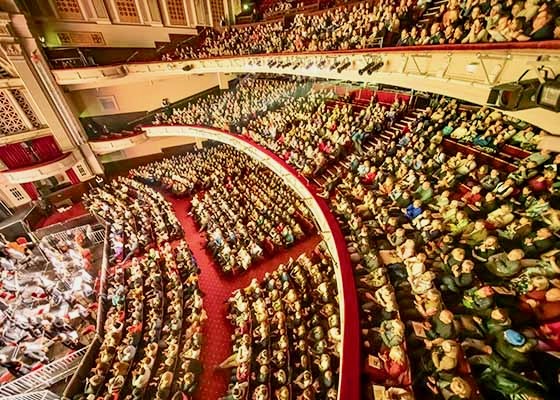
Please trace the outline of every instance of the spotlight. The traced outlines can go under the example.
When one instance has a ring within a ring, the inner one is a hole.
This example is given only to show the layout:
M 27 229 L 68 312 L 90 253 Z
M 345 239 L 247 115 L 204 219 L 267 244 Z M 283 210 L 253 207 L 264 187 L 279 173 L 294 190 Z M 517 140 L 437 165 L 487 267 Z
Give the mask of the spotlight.
M 380 69 L 384 64 L 384 63 L 380 58 L 369 63 L 362 68 L 358 70 L 358 75 L 364 75 L 362 74 L 367 73 L 370 75 L 374 72 Z
M 351 64 L 351 62 L 349 61 L 347 61 L 337 69 L 337 72 L 340 73 L 344 70 L 348 68 Z
M 337 61 L 331 65 L 329 69 L 332 70 L 333 70 L 339 66 L 341 64 L 339 63 L 341 62 Z
M 535 95 L 539 87 L 540 83 L 538 79 L 527 80 L 508 83 L 495 86 L 491 88 L 487 103 L 498 108 L 505 110 L 520 110 L 536 107 L 535 99 Z
M 559 112 L 560 110 L 560 78 L 557 76 L 555 80 L 548 80 L 541 84 L 537 91 L 536 98 L 537 105 L 544 108 L 548 109 L 552 111 Z
M 305 67 L 305 69 L 308 69 L 312 67 L 314 63 L 315 62 L 312 62 L 308 63 Z
M 188 64 L 184 66 L 183 69 L 183 70 L 187 72 L 193 69 L 195 67 L 191 64 Z
M 296 64 L 295 62 L 292 68 L 294 70 L 301 66 L 301 62 L 297 62 Z
M 326 62 L 326 60 L 323 60 L 319 62 L 318 66 L 319 68 L 323 68 L 325 66 Z

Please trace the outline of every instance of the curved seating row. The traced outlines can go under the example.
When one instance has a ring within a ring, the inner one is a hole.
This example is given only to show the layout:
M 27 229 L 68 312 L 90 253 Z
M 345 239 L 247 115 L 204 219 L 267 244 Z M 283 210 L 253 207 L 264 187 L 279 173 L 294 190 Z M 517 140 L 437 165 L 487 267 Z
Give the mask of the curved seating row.
M 128 260 L 132 257 L 140 254 L 141 249 L 147 250 L 170 240 L 179 238 L 182 233 L 182 228 L 172 209 L 171 205 L 161 195 L 145 185 L 131 179 L 120 177 L 110 183 L 94 189 L 89 193 L 84 195 L 84 205 L 91 212 L 98 215 L 110 224 L 111 236 L 112 261 L 122 262 Z
M 235 327 L 234 354 L 221 364 L 222 368 L 233 368 L 229 394 L 233 399 L 265 399 L 314 398 L 336 399 L 338 395 L 337 384 L 338 367 L 341 348 L 340 324 L 332 263 L 324 245 L 319 245 L 310 256 L 304 254 L 288 264 L 279 266 L 277 270 L 265 276 L 262 282 L 252 281 L 249 287 L 235 291 L 229 301 L 230 311 L 229 318 Z
M 235 273 L 245 271 L 253 264 L 270 255 L 297 242 L 315 229 L 308 209 L 283 182 L 280 178 L 245 155 L 223 145 L 194 155 L 190 154 L 147 165 L 130 172 L 130 175 L 140 180 L 161 186 L 178 196 L 189 194 L 193 196 L 191 202 L 192 207 L 190 212 L 207 238 L 207 246 L 224 273 Z

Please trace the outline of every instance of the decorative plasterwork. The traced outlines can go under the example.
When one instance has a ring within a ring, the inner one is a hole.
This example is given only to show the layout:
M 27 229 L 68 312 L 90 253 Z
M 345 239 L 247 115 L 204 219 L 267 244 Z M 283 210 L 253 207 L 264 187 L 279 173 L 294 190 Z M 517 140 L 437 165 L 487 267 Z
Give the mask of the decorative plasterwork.
M 8 57 L 15 57 L 22 56 L 22 49 L 20 44 L 15 42 L 9 43 L 5 42 L 1 44 L 3 50 Z

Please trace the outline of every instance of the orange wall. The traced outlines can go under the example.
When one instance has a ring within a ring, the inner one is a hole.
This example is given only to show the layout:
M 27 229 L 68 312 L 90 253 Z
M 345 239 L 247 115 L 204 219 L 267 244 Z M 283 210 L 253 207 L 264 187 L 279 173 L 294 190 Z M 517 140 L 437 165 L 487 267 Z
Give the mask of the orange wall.
M 74 105 L 80 117 L 104 115 L 153 110 L 159 108 L 163 98 L 167 98 L 172 102 L 185 98 L 218 85 L 218 74 L 211 74 L 199 75 L 183 75 L 167 79 L 147 80 L 145 82 L 96 88 L 97 89 L 87 89 L 70 92 L 68 96 L 70 100 Z M 101 106 L 98 97 L 113 96 L 118 107 L 118 111 L 104 111 Z
M 200 141 L 200 139 L 180 137 L 168 137 L 164 138 L 151 138 L 147 141 L 139 145 L 117 152 L 108 154 L 101 156 L 101 161 L 105 163 L 117 161 L 125 159 L 142 157 L 154 154 L 161 153 L 164 148 L 179 146 L 192 143 L 196 143 L 197 140 Z

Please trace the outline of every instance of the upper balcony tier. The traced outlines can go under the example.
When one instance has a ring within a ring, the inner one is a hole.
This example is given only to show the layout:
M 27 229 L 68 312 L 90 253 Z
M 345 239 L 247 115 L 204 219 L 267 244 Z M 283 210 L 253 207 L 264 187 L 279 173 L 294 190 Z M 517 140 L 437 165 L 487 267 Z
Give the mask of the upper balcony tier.
M 222 57 L 191 60 L 163 61 L 53 70 L 57 82 L 71 90 L 145 81 L 184 74 L 225 73 L 266 73 L 287 74 L 377 84 L 384 84 L 449 96 L 480 105 L 486 104 L 491 88 L 496 85 L 517 81 L 524 72 L 529 70 L 524 79 L 536 78 L 537 74 L 536 68 L 542 65 L 549 67 L 556 71 L 560 71 L 560 40 L 538 42 L 461 45 L 439 45 L 381 48 L 363 50 L 270 54 Z M 544 129 L 553 134 L 560 135 L 560 114 L 540 108 L 506 113 Z
M 13 185 L 37 181 L 61 174 L 73 167 L 81 160 L 77 152 L 68 152 L 70 153 L 65 153 L 54 159 L 29 166 L 11 169 L 0 172 L 0 184 L 11 184 Z

